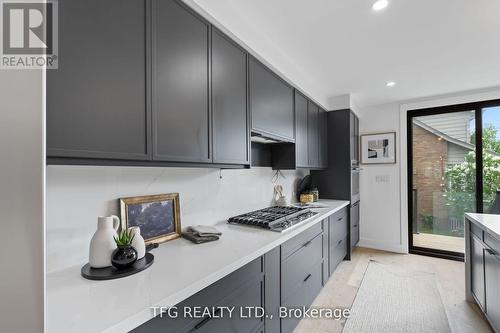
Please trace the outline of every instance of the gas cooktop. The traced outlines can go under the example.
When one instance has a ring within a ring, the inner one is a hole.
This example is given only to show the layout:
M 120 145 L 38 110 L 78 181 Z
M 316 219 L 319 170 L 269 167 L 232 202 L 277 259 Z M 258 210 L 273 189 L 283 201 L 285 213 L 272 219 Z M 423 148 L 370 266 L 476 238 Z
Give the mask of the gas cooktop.
M 318 213 L 312 211 L 308 208 L 303 208 L 291 206 L 282 207 L 278 206 L 275 206 L 228 218 L 228 223 L 235 224 L 239 224 L 264 228 L 272 231 L 281 232 L 292 227 L 305 220 L 317 214 Z

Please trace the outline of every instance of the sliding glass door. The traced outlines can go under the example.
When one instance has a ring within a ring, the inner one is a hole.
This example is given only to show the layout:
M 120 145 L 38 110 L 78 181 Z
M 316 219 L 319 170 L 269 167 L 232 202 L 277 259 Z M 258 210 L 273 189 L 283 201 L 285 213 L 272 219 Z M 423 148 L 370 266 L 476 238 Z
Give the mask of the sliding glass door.
M 498 191 L 500 188 L 500 106 L 488 107 L 482 109 L 482 184 L 483 202 L 482 209 L 485 213 L 490 212 Z
M 408 159 L 409 235 L 410 252 L 459 260 L 463 260 L 465 243 L 464 238 L 464 213 L 469 212 L 488 212 L 496 196 L 496 189 L 500 187 L 500 143 L 498 130 L 500 126 L 500 100 L 480 103 L 459 105 L 421 110 L 409 111 L 408 116 Z

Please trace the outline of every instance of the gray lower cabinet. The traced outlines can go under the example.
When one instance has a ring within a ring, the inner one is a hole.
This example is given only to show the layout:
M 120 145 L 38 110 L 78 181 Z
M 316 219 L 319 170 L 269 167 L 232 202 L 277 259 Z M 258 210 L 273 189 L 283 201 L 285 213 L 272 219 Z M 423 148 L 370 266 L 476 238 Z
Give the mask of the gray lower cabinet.
M 484 255 L 485 293 L 486 313 L 493 327 L 497 329 L 500 328 L 500 289 L 498 284 L 500 280 L 500 257 L 497 252 L 488 248 L 485 248 Z
M 308 158 L 309 166 L 317 168 L 320 163 L 319 159 L 320 155 L 319 146 L 319 107 L 310 101 L 309 100 L 308 109 Z
M 484 264 L 484 247 L 480 241 L 476 237 L 471 235 L 470 238 L 470 244 L 471 276 L 471 290 L 478 303 L 483 310 L 485 307 L 485 280 L 484 271 L 485 273 Z
M 118 0 L 100 1 L 60 0 L 59 5 L 59 69 L 47 71 L 46 84 L 47 90 L 46 94 L 47 112 L 46 118 L 47 136 L 47 157 L 54 157 L 124 159 L 145 160 L 150 157 L 149 132 L 150 115 L 148 105 L 148 75 L 145 69 L 149 66 L 147 46 L 148 20 L 148 1 L 140 0 Z
M 309 307 L 321 289 L 326 279 L 323 274 L 323 269 L 325 262 L 326 253 L 324 253 L 324 237 L 328 236 L 323 232 L 324 223 L 318 223 L 305 232 L 296 236 L 281 246 L 282 251 L 281 274 L 281 306 L 291 309 L 296 308 Z M 281 319 L 281 332 L 292 332 L 300 320 L 299 318 L 288 317 Z
M 252 131 L 264 135 L 286 141 L 294 142 L 295 138 L 294 127 L 294 107 L 293 103 L 294 93 L 294 89 L 290 86 L 274 73 L 253 57 L 249 58 L 249 98 L 252 120 Z
M 293 294 L 291 294 L 286 298 L 282 300 L 282 306 L 288 309 L 299 308 L 303 307 L 308 308 L 319 293 L 323 285 L 322 282 L 323 277 L 322 274 L 322 266 L 321 262 L 317 262 L 303 271 L 304 277 L 300 284 L 297 285 Z M 281 323 L 281 333 L 292 332 L 300 321 L 300 318 L 290 317 L 282 318 Z
M 348 215 L 346 209 L 342 209 L 342 210 L 332 215 L 328 219 L 328 241 L 329 239 L 328 249 L 329 253 L 328 258 L 328 266 L 329 268 L 328 273 L 330 277 L 338 265 L 345 258 L 347 254 L 348 244 Z
M 166 314 L 156 317 L 136 328 L 131 332 L 138 333 L 153 333 L 222 332 L 253 333 L 257 332 L 278 333 L 292 332 L 301 318 L 287 317 L 280 317 L 280 307 L 291 309 L 310 306 L 339 262 L 343 260 L 347 253 L 347 209 L 345 208 L 330 217 L 314 225 L 277 247 L 187 299 L 176 305 L 178 317 L 173 319 Z M 212 318 L 208 317 L 194 318 L 184 316 L 184 308 L 196 307 L 236 307 L 231 318 Z M 244 318 L 240 316 L 240 307 L 263 307 L 267 316 Z
M 352 247 L 356 246 L 359 241 L 360 236 L 359 231 L 359 202 L 360 204 L 359 200 L 358 202 L 352 204 L 350 210 L 350 232 L 351 236 L 350 239 L 351 243 L 351 247 Z
M 212 28 L 212 77 L 213 155 L 213 163 L 249 164 L 250 155 L 249 150 L 249 133 L 247 105 L 247 53 L 217 29 Z
M 163 317 L 158 316 L 131 331 L 135 333 L 153 333 L 160 332 L 165 333 L 176 332 L 180 333 L 189 332 L 205 332 L 215 333 L 224 332 L 251 333 L 256 331 L 264 325 L 264 319 L 255 317 L 251 318 L 242 318 L 239 313 L 241 307 L 264 307 L 264 271 L 263 258 L 261 257 L 234 272 L 218 281 L 177 305 L 178 313 L 181 315 L 177 318 L 172 318 L 164 314 Z M 183 309 L 195 307 L 193 306 L 210 307 L 235 307 L 232 317 L 216 318 L 205 317 L 203 318 L 191 318 L 183 316 Z
M 211 162 L 212 158 L 211 147 L 211 138 L 209 88 L 209 46 L 210 24 L 176 0 L 153 0 L 152 33 L 152 93 L 153 159 L 163 161 L 194 162 Z
M 466 296 L 467 300 L 476 302 L 479 306 L 482 312 L 486 314 L 486 317 L 495 332 L 500 332 L 500 289 L 497 284 L 500 280 L 500 240 L 493 236 L 488 229 L 483 228 L 481 224 L 476 224 L 466 217 L 465 222 L 466 252 L 465 256 L 466 260 Z

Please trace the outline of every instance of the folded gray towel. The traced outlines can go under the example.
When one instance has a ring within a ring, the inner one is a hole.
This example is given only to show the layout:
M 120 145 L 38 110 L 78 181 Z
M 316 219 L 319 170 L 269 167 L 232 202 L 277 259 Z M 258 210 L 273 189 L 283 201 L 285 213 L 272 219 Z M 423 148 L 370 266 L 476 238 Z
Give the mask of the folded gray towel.
M 219 239 L 219 235 L 213 235 L 201 236 L 198 234 L 194 232 L 189 228 L 186 231 L 182 232 L 182 237 L 191 241 L 194 243 L 198 244 L 213 241 L 215 241 Z
M 191 226 L 187 228 L 200 236 L 206 236 L 215 235 L 219 236 L 223 234 L 220 231 L 214 227 L 205 225 L 198 225 L 194 226 Z

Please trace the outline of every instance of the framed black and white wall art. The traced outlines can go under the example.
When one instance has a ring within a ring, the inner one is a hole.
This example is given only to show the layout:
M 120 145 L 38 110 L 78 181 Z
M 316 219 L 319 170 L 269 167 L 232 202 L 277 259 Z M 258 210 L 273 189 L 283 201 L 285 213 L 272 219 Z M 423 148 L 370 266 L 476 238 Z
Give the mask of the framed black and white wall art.
M 383 133 L 365 134 L 360 136 L 361 148 L 360 146 L 361 154 L 361 164 L 392 164 L 396 163 L 396 132 L 387 132 Z

